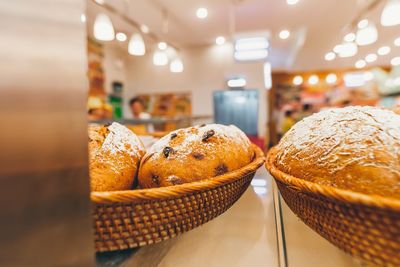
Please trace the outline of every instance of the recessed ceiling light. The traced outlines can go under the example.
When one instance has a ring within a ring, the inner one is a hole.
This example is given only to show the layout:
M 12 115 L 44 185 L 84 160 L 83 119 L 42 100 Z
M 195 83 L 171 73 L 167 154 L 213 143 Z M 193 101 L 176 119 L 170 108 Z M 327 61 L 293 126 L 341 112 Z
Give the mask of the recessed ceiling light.
M 140 29 L 142 32 L 147 34 L 148 32 L 149 34 L 149 27 L 147 25 L 143 24 L 140 26 Z
M 102 5 L 106 2 L 103 0 L 95 0 L 96 3 Z
M 205 8 L 198 8 L 196 12 L 196 16 L 201 19 L 203 19 L 207 17 L 208 15 L 208 10 Z
M 377 55 L 373 53 L 370 53 L 372 54 L 368 54 L 365 58 L 365 61 L 370 63 L 376 61 L 377 59 Z
M 400 65 L 400 57 L 395 57 L 391 60 L 391 64 L 394 66 L 396 66 Z
M 363 60 L 359 60 L 355 63 L 355 67 L 358 69 L 364 68 L 366 66 L 366 62 Z
M 356 39 L 356 35 L 353 33 L 349 33 L 345 35 L 344 40 L 344 41 L 348 42 L 352 42 Z
M 344 58 L 345 57 L 351 57 L 357 54 L 358 50 L 358 49 L 357 45 L 353 42 L 349 42 L 349 43 L 346 42 L 342 44 L 340 49 L 339 56 L 340 57 Z
M 298 0 L 286 0 L 287 4 L 290 5 L 294 5 L 298 3 L 300 1 Z
M 116 34 L 116 39 L 121 42 L 123 42 L 127 40 L 127 37 L 125 33 L 119 32 Z
M 333 49 L 333 51 L 337 54 L 339 54 L 342 48 L 342 46 L 343 45 L 340 44 L 336 45 Z
M 293 82 L 294 85 L 301 85 L 303 82 L 303 77 L 299 75 L 298 75 L 294 77 L 292 82 Z
M 222 36 L 218 36 L 215 41 L 217 45 L 223 45 L 225 42 L 226 41 L 224 37 Z
M 325 54 L 325 60 L 327 61 L 331 61 L 335 59 L 336 58 L 336 54 L 333 52 L 329 52 Z
M 329 84 L 333 84 L 336 83 L 337 79 L 337 75 L 333 73 L 331 73 L 327 75 L 325 80 L 327 80 L 325 81 Z
M 319 81 L 319 79 L 317 75 L 311 75 L 308 80 L 308 83 L 312 85 L 316 85 Z
M 379 48 L 377 52 L 379 56 L 380 55 L 383 56 L 389 54 L 391 50 L 392 49 L 388 46 L 383 46 Z
M 367 19 L 362 19 L 364 20 L 359 21 L 357 25 L 359 29 L 362 29 L 368 26 L 369 23 Z
M 285 39 L 286 39 L 290 37 L 290 31 L 285 29 L 285 30 L 280 31 L 279 36 L 279 38 L 284 40 Z
M 167 49 L 167 44 L 164 42 L 159 42 L 158 44 L 158 48 L 161 50 L 163 50 Z
M 356 41 L 357 45 L 362 46 L 371 44 L 377 41 L 378 37 L 378 32 L 376 27 L 374 23 L 370 23 L 368 22 L 366 26 L 358 30 L 356 36 Z
M 396 38 L 394 42 L 395 46 L 400 46 L 400 37 Z

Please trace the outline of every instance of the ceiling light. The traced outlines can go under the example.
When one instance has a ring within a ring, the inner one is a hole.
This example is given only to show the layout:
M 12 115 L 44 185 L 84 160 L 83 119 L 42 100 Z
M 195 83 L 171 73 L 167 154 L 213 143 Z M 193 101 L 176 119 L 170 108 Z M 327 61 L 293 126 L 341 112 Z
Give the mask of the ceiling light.
M 115 32 L 111 21 L 109 17 L 106 14 L 102 13 L 96 16 L 94 24 L 94 36 L 97 40 L 104 41 L 110 41 L 114 39 Z
M 298 75 L 294 77 L 292 81 L 294 85 L 301 85 L 303 83 L 303 79 L 302 76 Z
M 287 4 L 290 5 L 294 5 L 298 3 L 300 1 L 298 0 L 286 0 Z
M 148 32 L 149 34 L 149 27 L 147 25 L 143 24 L 140 26 L 140 29 L 142 32 L 147 34 Z
M 236 51 L 234 54 L 234 56 L 235 60 L 240 61 L 254 61 L 264 59 L 268 57 L 268 50 L 264 49 L 261 49 L 257 50 L 250 50 Z
M 400 57 L 394 57 L 391 61 L 391 65 L 396 66 L 400 65 Z
M 346 87 L 359 87 L 364 85 L 365 84 L 364 75 L 362 72 L 357 72 L 353 73 L 348 73 L 344 75 L 344 83 Z
M 174 73 L 179 73 L 183 72 L 184 68 L 183 63 L 181 59 L 177 58 L 178 59 L 174 59 L 170 64 L 170 71 Z
M 392 49 L 388 46 L 383 46 L 379 48 L 377 52 L 379 56 L 380 55 L 383 56 L 389 54 L 391 50 Z
M 159 42 L 158 44 L 158 48 L 161 50 L 166 50 L 168 46 L 167 45 L 165 42 Z
M 267 34 L 264 32 L 260 32 L 258 33 L 254 33 L 249 36 L 249 34 L 245 35 L 246 36 L 241 35 L 234 37 L 234 50 L 235 48 L 234 55 L 234 59 L 238 61 L 250 61 L 263 60 L 268 57 L 268 50 L 269 44 Z
M 369 81 L 373 80 L 374 76 L 374 74 L 370 71 L 365 71 L 363 75 L 364 81 Z
M 370 53 L 372 54 L 368 54 L 365 58 L 365 61 L 370 63 L 376 61 L 377 59 L 377 55 L 373 53 Z
M 205 8 L 198 8 L 196 12 L 196 16 L 201 19 L 203 19 L 207 17 L 208 15 L 208 10 Z
M 245 38 L 237 39 L 235 42 L 235 50 L 239 51 L 248 50 L 266 49 L 269 47 L 269 43 L 266 37 L 251 37 L 249 38 Z
M 223 45 L 225 42 L 225 38 L 222 36 L 220 36 L 216 38 L 215 43 L 218 45 Z
M 336 83 L 337 79 L 337 78 L 336 74 L 330 73 L 332 74 L 328 74 L 326 77 L 326 79 L 325 79 L 328 84 L 332 84 Z
M 336 55 L 334 52 L 327 52 L 329 53 L 325 54 L 325 60 L 327 61 L 331 61 L 335 59 Z
M 400 46 L 400 37 L 399 37 L 395 39 L 394 44 L 396 46 Z
M 121 42 L 123 42 L 127 40 L 127 37 L 125 33 L 119 32 L 116 34 L 116 39 Z
M 86 15 L 85 14 L 81 14 L 80 18 L 82 23 L 86 22 Z
M 339 54 L 342 48 L 342 46 L 343 45 L 340 44 L 336 45 L 333 49 L 333 51 L 337 54 Z
M 289 38 L 290 36 L 290 31 L 289 31 L 285 29 L 285 30 L 280 31 L 279 36 L 279 38 L 284 40 Z
M 368 22 L 367 26 L 358 30 L 356 36 L 356 43 L 360 46 L 368 45 L 373 43 L 377 41 L 378 37 L 378 32 L 376 27 L 374 23 L 370 22 Z
M 233 88 L 242 88 L 246 86 L 246 80 L 243 78 L 232 78 L 234 79 L 229 79 L 227 82 L 228 87 Z
M 358 69 L 364 68 L 366 66 L 366 62 L 363 60 L 359 60 L 355 63 L 355 67 Z
M 342 44 L 339 53 L 339 57 L 345 58 L 346 57 L 351 57 L 357 54 L 358 50 L 358 49 L 357 45 L 353 42 L 348 43 L 346 42 Z
M 104 0 L 95 0 L 96 3 L 102 5 L 105 3 Z
M 351 42 L 355 41 L 356 37 L 357 36 L 353 33 L 349 33 L 345 35 L 344 40 L 345 41 L 347 42 Z
M 157 66 L 164 66 L 168 64 L 168 57 L 166 51 L 156 50 L 153 55 L 153 64 Z
M 176 49 L 170 46 L 169 45 L 165 51 L 167 55 L 168 58 L 172 60 L 173 59 L 178 58 L 178 55 Z
M 399 25 L 400 23 L 400 0 L 388 0 L 382 12 L 381 17 L 381 24 L 384 26 L 392 26 Z
M 312 85 L 316 85 L 319 81 L 319 79 L 317 75 L 311 75 L 308 80 L 308 83 Z
M 128 46 L 128 52 L 130 55 L 139 56 L 143 56 L 145 53 L 145 45 L 143 39 L 141 35 L 137 33 L 136 33 L 131 36 Z
M 365 28 L 367 27 L 369 23 L 367 19 L 362 19 L 364 20 L 359 21 L 357 25 L 358 28 L 361 29 Z

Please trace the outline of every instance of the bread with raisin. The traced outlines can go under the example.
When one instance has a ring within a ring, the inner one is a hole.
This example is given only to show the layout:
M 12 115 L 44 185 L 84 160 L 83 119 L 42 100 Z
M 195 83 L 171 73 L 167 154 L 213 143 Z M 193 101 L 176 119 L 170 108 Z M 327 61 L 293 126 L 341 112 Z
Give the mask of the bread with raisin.
M 123 125 L 114 122 L 110 126 L 94 125 L 90 125 L 88 130 L 89 140 L 89 162 L 90 184 L 92 191 L 110 191 L 131 189 L 138 170 L 139 165 L 141 158 L 145 155 L 145 150 L 143 144 L 135 134 Z
M 151 147 L 142 159 L 138 177 L 140 187 L 147 188 L 168 186 L 192 182 L 210 178 L 241 168 L 251 162 L 254 156 L 254 152 L 250 142 L 246 135 L 236 127 L 232 125 L 228 126 L 217 124 L 210 124 L 208 125 L 201 125 L 177 130 L 170 133 L 159 140 Z

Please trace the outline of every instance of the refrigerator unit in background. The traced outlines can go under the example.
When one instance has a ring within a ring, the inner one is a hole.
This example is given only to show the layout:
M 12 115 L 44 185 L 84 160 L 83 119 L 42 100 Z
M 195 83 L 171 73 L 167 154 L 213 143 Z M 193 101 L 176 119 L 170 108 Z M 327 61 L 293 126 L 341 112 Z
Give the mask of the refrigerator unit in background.
M 257 138 L 258 134 L 258 116 L 259 94 L 258 90 L 233 90 L 215 91 L 213 95 L 214 105 L 214 122 L 227 125 L 231 124 L 235 125 L 247 134 L 251 138 Z

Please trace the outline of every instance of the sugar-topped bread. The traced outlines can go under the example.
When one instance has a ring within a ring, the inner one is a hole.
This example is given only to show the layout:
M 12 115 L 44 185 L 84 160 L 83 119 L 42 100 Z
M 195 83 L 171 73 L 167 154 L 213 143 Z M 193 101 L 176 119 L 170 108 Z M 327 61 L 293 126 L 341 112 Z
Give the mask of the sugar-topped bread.
M 89 138 L 89 166 L 91 191 L 110 191 L 131 189 L 139 166 L 140 160 L 146 152 L 142 143 L 134 133 L 124 126 L 115 122 L 108 126 L 94 125 L 90 125 L 88 130 Z
M 170 133 L 159 140 L 151 147 L 142 159 L 138 177 L 140 187 L 145 188 L 158 187 L 174 185 L 192 182 L 217 176 L 240 168 L 251 162 L 254 156 L 254 152 L 250 142 L 246 135 L 239 129 L 232 125 L 228 126 L 216 124 L 211 124 L 207 125 L 201 125 L 177 130 Z
M 322 111 L 304 119 L 293 126 L 284 136 L 277 147 L 277 156 L 275 162 L 276 166 L 281 170 L 296 177 L 301 178 L 324 185 L 333 186 L 358 192 L 400 198 L 400 116 L 391 111 L 372 107 L 356 107 L 351 107 L 332 109 Z

